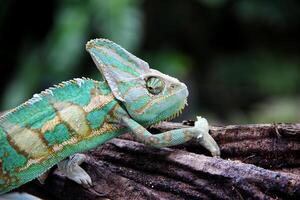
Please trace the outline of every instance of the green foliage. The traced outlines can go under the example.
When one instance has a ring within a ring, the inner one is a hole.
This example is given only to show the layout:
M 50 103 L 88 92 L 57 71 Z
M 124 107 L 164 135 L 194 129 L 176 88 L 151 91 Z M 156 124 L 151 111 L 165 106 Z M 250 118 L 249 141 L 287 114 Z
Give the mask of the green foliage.
M 282 98 L 278 97 L 280 98 L 270 99 L 268 100 L 259 104 L 255 105 L 250 115 L 250 121 L 254 123 L 274 122 L 281 123 L 279 122 L 284 122 L 297 123 L 300 116 L 299 108 L 300 100 L 299 98 L 290 97 L 286 97 Z
M 95 37 L 103 37 L 108 38 L 117 42 L 128 49 L 133 50 L 139 46 L 141 35 L 142 14 L 140 11 L 138 2 L 134 0 L 127 0 L 121 1 L 117 0 L 103 1 L 98 0 L 80 1 L 71 1 L 65 0 L 59 2 L 54 18 L 54 23 L 45 40 L 32 49 L 24 49 L 20 56 L 18 71 L 14 79 L 8 86 L 3 100 L 2 107 L 6 109 L 14 107 L 22 102 L 31 96 L 31 94 L 45 88 L 36 87 L 43 79 L 48 78 L 51 80 L 49 85 L 72 78 L 81 67 L 80 65 L 83 58 L 88 56 L 85 50 L 85 44 L 90 38 L 91 33 Z M 99 75 L 92 66 L 87 71 L 93 70 L 93 75 L 86 73 L 83 75 L 99 79 Z M 25 46 L 31 46 L 31 40 Z
M 104 37 L 122 45 L 122 46 L 131 51 L 135 50 L 139 46 L 142 35 L 142 27 L 143 17 L 138 0 L 111 0 L 107 1 L 91 0 L 90 8 L 93 13 L 93 28 L 98 34 L 100 33 Z
M 183 53 L 177 52 L 173 50 L 164 50 L 156 52 L 150 53 L 144 58 L 149 62 L 150 65 L 164 73 L 171 75 L 175 77 L 183 77 L 187 76 L 187 73 L 191 64 L 191 62 L 189 58 L 185 55 Z
M 48 71 L 57 75 L 66 73 L 74 71 L 74 67 L 79 61 L 82 58 L 84 50 L 84 46 L 86 42 L 88 33 L 89 15 L 88 8 L 83 2 L 75 4 L 65 1 L 65 3 L 60 5 L 60 6 L 55 17 L 55 22 L 52 29 L 49 34 L 44 44 L 41 44 L 41 48 L 46 59 L 47 66 L 46 69 L 52 69 Z
M 285 3 L 279 0 L 275 0 L 271 1 L 267 0 L 254 0 L 250 1 L 246 0 L 241 0 L 236 3 L 235 8 L 237 14 L 240 19 L 247 22 L 251 22 L 266 23 L 267 25 L 280 26 L 286 26 L 290 24 L 295 24 L 295 23 L 299 24 L 296 19 L 300 17 L 299 11 L 296 5 L 296 1 L 292 0 L 285 1 Z
M 226 3 L 227 0 L 198 0 L 199 2 L 207 6 L 212 7 L 217 7 L 221 6 L 225 3 Z
M 52 2 L 54 10 L 49 13 L 52 22 L 48 24 L 44 37 L 37 38 L 30 29 L 17 31 L 21 41 L 3 46 L 0 52 L 9 52 L 15 61 L 14 68 L 15 74 L 11 75 L 3 86 L 2 103 L 2 111 L 16 106 L 40 91 L 52 85 L 71 78 L 84 76 L 96 79 L 101 79 L 99 73 L 84 48 L 86 42 L 92 38 L 101 37 L 112 40 L 148 62 L 152 67 L 185 81 L 190 86 L 189 113 L 182 117 L 186 119 L 196 114 L 209 115 L 217 121 L 237 123 L 242 122 L 249 122 L 296 121 L 300 119 L 299 115 L 295 113 L 299 101 L 300 69 L 300 61 L 299 57 L 300 45 L 299 33 L 300 3 L 296 0 L 279 1 L 261 0 L 248 0 L 232 1 L 226 0 L 164 1 L 142 0 L 90 0 L 82 1 L 61 0 Z M 12 24 L 9 13 L 13 13 L 20 2 L 14 1 L 0 1 L 0 39 L 6 40 L 4 32 L 8 24 Z M 26 13 L 35 13 L 37 8 L 28 6 Z M 17 16 L 17 22 L 29 24 L 33 21 L 22 21 L 22 16 Z M 31 19 L 39 19 L 39 15 Z M 40 31 L 38 26 L 34 31 Z
M 230 89 L 237 86 L 250 86 L 255 88 L 259 92 L 271 95 L 282 95 L 293 94 L 297 92 L 298 88 L 300 69 L 299 59 L 293 58 L 286 59 L 287 55 L 273 55 L 268 52 L 262 51 L 255 51 L 253 52 L 248 52 L 240 54 L 230 55 L 223 55 L 216 59 L 212 64 L 212 69 L 211 75 L 215 81 L 221 82 Z M 233 77 L 229 79 L 228 77 Z

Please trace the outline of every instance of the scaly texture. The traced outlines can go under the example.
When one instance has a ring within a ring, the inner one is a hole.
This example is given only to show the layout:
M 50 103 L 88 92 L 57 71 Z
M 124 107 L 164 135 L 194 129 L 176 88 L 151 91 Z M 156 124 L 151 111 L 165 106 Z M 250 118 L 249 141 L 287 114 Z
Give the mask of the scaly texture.
M 203 118 L 199 118 L 194 127 L 185 128 L 154 135 L 148 132 L 145 127 L 176 116 L 184 107 L 188 93 L 187 87 L 177 79 L 150 68 L 146 62 L 136 57 L 118 45 L 108 40 L 102 39 L 96 39 L 88 42 L 86 47 L 104 78 L 106 82 L 100 82 L 86 78 L 70 80 L 48 89 L 40 94 L 36 94 L 27 102 L 5 114 L 0 120 L 0 178 L 0 193 L 4 193 L 25 183 L 41 175 L 54 165 L 76 153 L 83 152 L 96 147 L 110 139 L 129 131 L 141 142 L 157 147 L 170 146 L 183 143 L 193 138 L 197 138 L 200 144 L 206 148 L 214 155 L 220 155 L 219 147 L 208 133 L 208 122 Z M 74 167 L 66 162 L 67 171 Z M 67 176 L 74 180 L 73 175 Z M 84 177 L 90 180 L 89 176 Z
M 93 148 L 106 141 L 122 133 L 122 128 L 117 126 L 113 126 L 107 122 L 109 118 L 113 118 L 114 109 L 118 109 L 117 102 L 112 95 L 108 87 L 105 83 L 96 81 L 89 79 L 76 79 L 63 83 L 34 97 L 30 100 L 3 116 L 0 120 L 0 139 L 1 145 L 0 152 L 2 172 L 0 170 L 0 190 L 4 192 L 29 181 L 36 177 L 61 160 L 77 152 L 81 152 Z

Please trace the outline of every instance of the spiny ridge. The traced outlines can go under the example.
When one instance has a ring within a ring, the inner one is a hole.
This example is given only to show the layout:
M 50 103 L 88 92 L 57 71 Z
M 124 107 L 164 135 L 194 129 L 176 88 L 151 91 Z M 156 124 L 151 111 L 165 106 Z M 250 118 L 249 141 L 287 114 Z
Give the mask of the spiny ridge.
M 84 82 L 88 80 L 93 80 L 89 78 L 81 77 L 83 78 L 75 78 L 71 80 L 62 82 L 46 89 L 40 93 L 38 94 L 34 94 L 32 98 L 23 103 L 15 108 L 5 113 L 4 115 L 0 116 L 0 120 L 2 120 L 6 118 L 8 116 L 20 110 L 26 106 L 33 105 L 38 102 L 42 100 L 45 96 L 49 95 L 53 96 L 53 91 L 58 88 L 61 88 L 67 85 L 72 84 L 76 84 L 80 87 Z

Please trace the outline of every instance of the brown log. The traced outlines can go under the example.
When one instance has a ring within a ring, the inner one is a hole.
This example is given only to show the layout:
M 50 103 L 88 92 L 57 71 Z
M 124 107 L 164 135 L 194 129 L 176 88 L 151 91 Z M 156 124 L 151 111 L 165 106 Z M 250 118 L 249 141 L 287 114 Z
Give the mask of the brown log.
M 211 133 L 221 148 L 222 158 L 211 158 L 208 152 L 201 147 L 194 141 L 172 148 L 163 148 L 157 149 L 132 141 L 132 137 L 128 133 L 120 139 L 114 139 L 99 147 L 87 153 L 89 159 L 83 166 L 91 176 L 94 183 L 92 188 L 86 189 L 67 179 L 56 171 L 47 179 L 46 184 L 42 185 L 35 181 L 25 185 L 18 190 L 26 191 L 46 199 L 126 199 L 300 199 L 300 124 L 259 124 L 257 125 L 242 125 L 211 127 Z M 164 131 L 187 126 L 179 123 L 164 123 L 150 130 L 154 132 Z
M 279 124 L 264 124 L 242 125 L 218 126 L 209 127 L 211 134 L 220 146 L 222 154 L 222 158 L 234 160 L 239 160 L 246 163 L 252 164 L 269 169 L 284 170 L 291 171 L 300 169 L 300 124 L 285 124 L 281 123 Z M 204 153 L 209 156 L 209 153 L 199 146 L 195 141 L 192 141 L 180 146 L 191 152 L 198 153 Z M 163 122 L 160 126 L 155 128 L 159 131 L 169 130 L 170 128 L 174 129 L 186 127 L 180 123 Z M 193 125 L 192 121 L 189 125 Z

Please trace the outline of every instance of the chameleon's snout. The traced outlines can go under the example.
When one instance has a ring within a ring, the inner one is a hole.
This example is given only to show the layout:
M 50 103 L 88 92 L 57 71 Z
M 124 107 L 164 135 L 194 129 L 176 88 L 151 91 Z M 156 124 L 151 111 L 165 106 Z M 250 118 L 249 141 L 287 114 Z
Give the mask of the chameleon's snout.
M 189 94 L 188 91 L 187 87 L 184 83 L 180 83 L 181 90 L 180 91 L 180 96 L 182 96 L 182 98 L 187 98 Z

